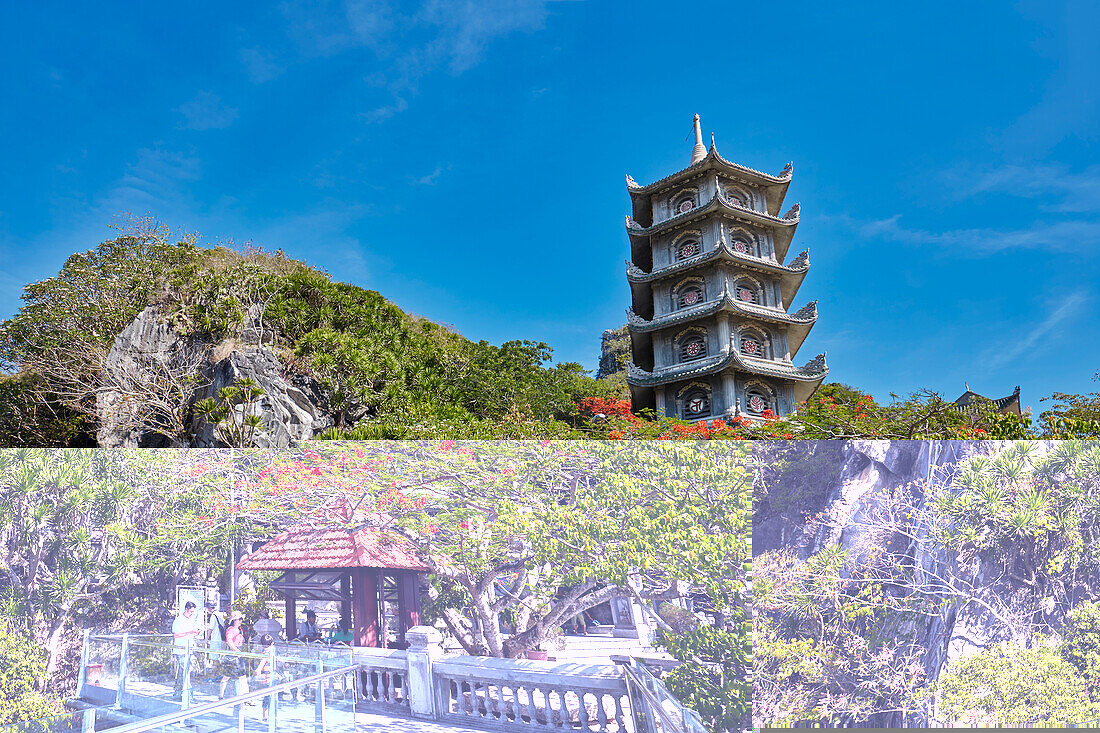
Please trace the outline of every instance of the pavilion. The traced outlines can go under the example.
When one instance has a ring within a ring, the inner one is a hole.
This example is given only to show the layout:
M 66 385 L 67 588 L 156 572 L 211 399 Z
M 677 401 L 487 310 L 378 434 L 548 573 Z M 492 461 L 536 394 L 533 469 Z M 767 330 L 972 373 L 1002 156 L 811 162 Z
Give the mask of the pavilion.
M 286 605 L 286 634 L 288 639 L 296 637 L 297 600 L 339 602 L 343 627 L 351 631 L 354 646 L 405 649 L 405 631 L 420 624 L 420 581 L 430 569 L 419 557 L 413 543 L 394 532 L 375 528 L 345 529 L 321 528 L 299 525 L 281 533 L 241 560 L 236 567 L 240 570 L 277 570 L 283 573 L 269 587 L 283 597 Z

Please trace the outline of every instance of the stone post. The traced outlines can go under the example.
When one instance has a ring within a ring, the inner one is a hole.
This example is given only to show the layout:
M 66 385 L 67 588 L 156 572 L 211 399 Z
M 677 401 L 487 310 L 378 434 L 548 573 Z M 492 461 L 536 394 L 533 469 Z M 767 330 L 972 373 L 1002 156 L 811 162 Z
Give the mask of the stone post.
M 123 698 L 126 693 L 126 678 L 128 674 L 129 634 L 123 632 L 121 640 L 116 697 L 114 707 L 118 708 L 122 706 Z
M 87 683 L 87 669 L 90 638 L 91 630 L 87 628 L 83 630 L 83 637 L 80 660 L 80 669 L 76 697 L 83 698 L 84 692 L 84 688 Z
M 437 629 L 427 626 L 414 626 L 406 631 L 406 640 L 409 645 L 406 652 L 408 668 L 406 682 L 412 716 L 419 718 L 436 718 L 434 687 L 432 667 L 435 661 L 443 656 L 442 635 Z

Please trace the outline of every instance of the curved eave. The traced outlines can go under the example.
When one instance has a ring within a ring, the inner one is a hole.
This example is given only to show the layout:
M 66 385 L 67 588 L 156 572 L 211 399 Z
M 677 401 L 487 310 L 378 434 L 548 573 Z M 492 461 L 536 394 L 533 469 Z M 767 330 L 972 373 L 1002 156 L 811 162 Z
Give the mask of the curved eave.
M 804 252 L 790 265 L 783 265 L 768 259 L 759 258 L 737 252 L 724 243 L 693 257 L 648 273 L 627 260 L 627 279 L 636 295 L 643 292 L 634 286 L 652 283 L 673 276 L 688 273 L 717 261 L 722 261 L 741 266 L 746 269 L 775 276 L 779 280 L 784 304 L 792 302 L 798 291 L 809 269 L 808 252 Z
M 626 227 L 633 249 L 639 245 L 649 245 L 649 239 L 655 235 L 682 227 L 703 219 L 713 213 L 721 213 L 733 219 L 770 228 L 772 232 L 778 262 L 782 263 L 788 250 L 800 219 L 797 214 L 791 218 L 782 218 L 730 204 L 721 196 L 715 195 L 707 204 L 648 227 L 642 227 L 633 217 L 628 217 Z
M 825 354 L 818 355 L 815 359 L 800 368 L 788 363 L 742 357 L 738 352 L 732 350 L 728 353 L 696 362 L 681 364 L 655 372 L 644 371 L 630 362 L 627 366 L 627 383 L 633 386 L 646 387 L 671 383 L 721 372 L 731 367 L 741 372 L 778 379 L 804 386 L 801 390 L 795 387 L 797 402 L 803 401 L 812 393 L 828 374 L 828 368 L 825 361 Z M 799 392 L 806 395 L 800 397 Z
M 772 175 L 746 167 L 725 159 L 718 153 L 716 147 L 712 146 L 705 157 L 701 161 L 650 184 L 640 185 L 627 175 L 627 189 L 634 203 L 634 210 L 639 213 L 649 206 L 652 194 L 676 185 L 697 174 L 711 170 L 716 170 L 730 177 L 764 189 L 769 214 L 777 215 L 793 175 L 793 164 L 789 163 L 779 175 Z
M 632 310 L 628 310 L 628 329 L 633 332 L 653 331 L 677 325 L 725 311 L 733 312 L 746 318 L 784 325 L 794 328 L 803 327 L 808 331 L 817 320 L 816 301 L 809 304 L 793 315 L 765 307 L 746 304 L 733 299 L 727 291 L 722 297 L 715 300 L 652 319 L 644 319 L 636 315 Z

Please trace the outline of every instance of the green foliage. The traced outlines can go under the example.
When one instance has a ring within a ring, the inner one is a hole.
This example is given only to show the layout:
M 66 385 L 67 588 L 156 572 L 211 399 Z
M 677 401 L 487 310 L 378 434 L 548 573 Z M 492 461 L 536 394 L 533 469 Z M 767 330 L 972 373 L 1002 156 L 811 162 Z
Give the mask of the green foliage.
M 660 642 L 672 656 L 683 662 L 663 678 L 667 688 L 681 703 L 699 713 L 708 729 L 717 732 L 743 729 L 743 723 L 751 710 L 751 688 L 745 676 L 745 669 L 751 661 L 744 653 L 743 641 L 750 622 L 744 621 L 745 628 L 739 632 L 714 625 L 698 623 L 677 633 L 662 633 Z
M 213 425 L 216 433 L 222 442 L 231 447 L 251 447 L 262 420 L 256 409 L 259 398 L 265 393 L 253 380 L 245 378 L 219 390 L 218 399 L 206 398 L 195 403 L 193 407 L 196 415 Z
M 65 406 L 52 396 L 42 396 L 43 385 L 40 379 L 30 374 L 0 375 L 0 445 L 12 447 L 60 447 L 75 446 L 90 442 L 86 418 L 79 413 Z
M 1092 602 L 1085 602 L 1074 608 L 1069 617 L 1069 623 L 1062 632 L 1063 642 L 1061 649 L 1062 656 L 1075 667 L 1087 683 L 1090 690 L 1094 689 L 1100 680 L 1100 604 Z
M 983 651 L 953 664 L 939 682 L 942 710 L 950 721 L 967 725 L 978 723 L 991 723 L 999 725 L 1032 724 L 1059 726 L 1081 722 L 1097 717 L 1097 706 L 1090 701 L 1085 682 L 1072 665 L 1060 656 L 1055 646 L 1042 637 L 1036 637 L 1030 647 L 1007 644 Z
M 353 424 L 370 437 L 578 437 L 575 402 L 583 397 L 613 394 L 616 386 L 593 379 L 576 363 L 550 365 L 551 351 L 547 344 L 513 340 L 499 346 L 470 341 L 440 325 L 407 314 L 377 293 L 343 283 L 278 253 L 197 247 L 194 237 L 169 245 L 163 231 L 143 231 L 137 236 L 120 237 L 69 259 L 58 276 L 27 286 L 22 310 L 0 325 L 0 366 L 27 376 L 34 397 L 67 418 L 63 410 L 95 420 L 95 396 L 106 354 L 115 336 L 148 304 L 156 302 L 179 331 L 210 343 L 247 336 L 270 344 L 288 364 L 314 377 L 324 386 L 337 417 L 336 429 L 325 437 L 358 437 Z M 20 421 L 0 434 L 0 442 L 13 445 L 28 428 Z M 49 430 L 51 444 L 65 443 L 73 427 L 62 423 Z M 216 400 L 202 408 L 216 412 L 225 408 Z
M 1047 454 L 1039 457 L 1034 443 L 1016 441 L 992 458 L 974 457 L 961 467 L 952 491 L 941 492 L 934 500 L 934 537 L 948 547 L 965 552 L 975 552 L 1003 567 L 1005 574 L 1032 589 L 1040 597 L 1056 580 L 1096 570 L 1100 561 L 1100 457 L 1100 444 L 1083 441 L 1058 442 Z
M 919 708 L 925 696 L 922 651 L 903 630 L 915 603 L 874 579 L 844 572 L 847 556 L 840 546 L 833 543 L 802 562 L 788 552 L 772 552 L 754 557 L 753 679 L 754 697 L 753 715 L 755 727 L 792 725 L 805 721 L 822 722 L 829 726 L 874 723 L 874 716 L 885 711 L 912 711 Z
M 1054 402 L 1053 406 L 1040 414 L 1040 423 L 1042 427 L 1042 437 L 1061 440 L 1074 439 L 1100 439 L 1100 391 L 1084 394 L 1071 394 L 1056 392 L 1042 401 L 1050 400 Z M 1100 381 L 1100 372 L 1094 376 L 1094 381 Z
M 0 726 L 10 725 L 20 721 L 31 720 L 62 713 L 61 699 L 39 692 L 37 684 L 44 677 L 46 665 L 46 655 L 43 649 L 30 641 L 5 620 L 0 619 Z

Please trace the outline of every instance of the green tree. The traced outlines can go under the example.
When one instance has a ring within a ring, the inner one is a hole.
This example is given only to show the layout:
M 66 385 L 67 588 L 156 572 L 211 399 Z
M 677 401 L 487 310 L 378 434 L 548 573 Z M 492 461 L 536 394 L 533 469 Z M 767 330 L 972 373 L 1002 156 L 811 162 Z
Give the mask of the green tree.
M 62 707 L 60 699 L 40 692 L 36 684 L 45 674 L 46 656 L 43 650 L 17 631 L 8 621 L 0 619 L 0 727 L 61 713 Z
M 1054 402 L 1051 408 L 1040 413 L 1040 421 L 1043 437 L 1062 440 L 1079 438 L 1094 439 L 1100 438 L 1100 392 L 1076 394 L 1056 392 L 1051 396 L 1042 400 Z M 1100 372 L 1093 376 L 1094 381 L 1100 381 Z
M 981 652 L 953 664 L 939 682 L 943 715 L 953 724 L 973 725 L 980 722 L 1001 725 L 1036 724 L 1046 726 L 1063 726 L 1096 718 L 1097 708 L 1089 699 L 1085 682 L 1074 667 L 1060 656 L 1055 646 L 1042 637 L 1036 637 L 1030 646 L 1005 644 Z
M 1086 682 L 1095 699 L 1097 685 L 1100 681 L 1100 604 L 1093 602 L 1084 602 L 1073 609 L 1069 616 L 1069 622 L 1062 632 L 1063 640 L 1061 648 L 1062 656 L 1076 668 Z

